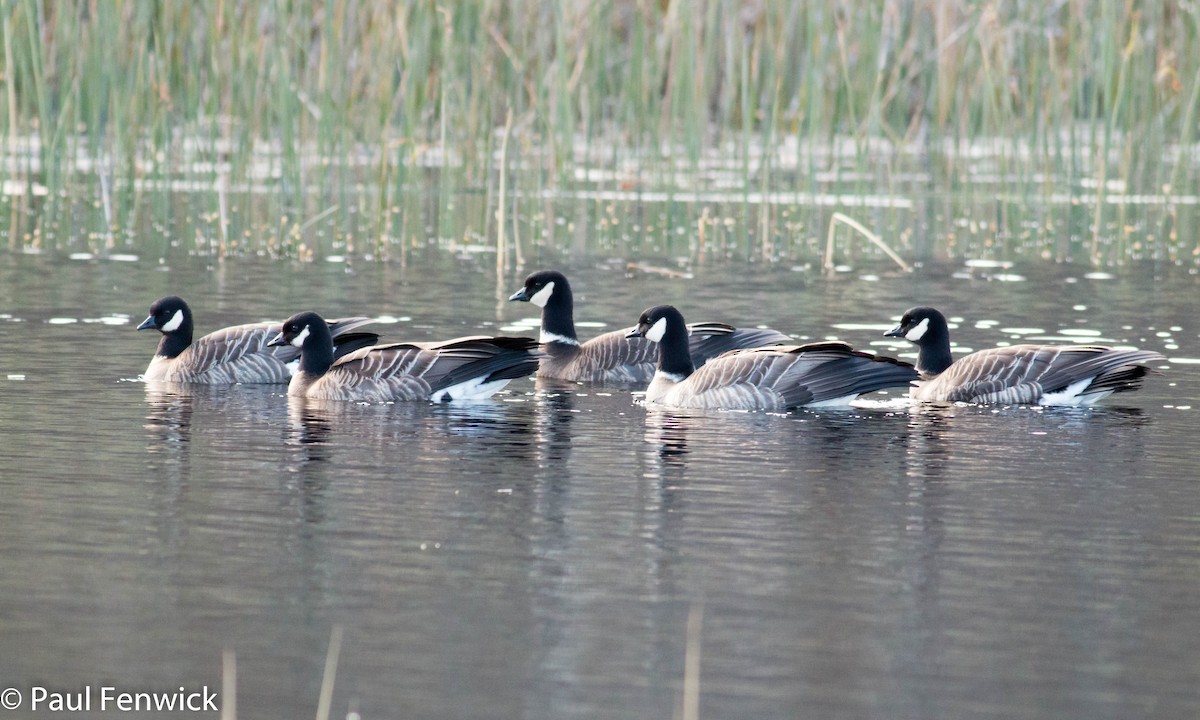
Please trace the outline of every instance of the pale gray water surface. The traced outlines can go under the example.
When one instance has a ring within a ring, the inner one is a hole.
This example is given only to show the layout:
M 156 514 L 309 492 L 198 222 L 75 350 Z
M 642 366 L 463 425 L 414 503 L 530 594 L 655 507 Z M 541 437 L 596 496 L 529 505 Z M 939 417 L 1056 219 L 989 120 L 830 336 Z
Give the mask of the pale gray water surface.
M 965 407 L 911 410 L 891 402 L 849 412 L 680 415 L 645 411 L 625 389 L 543 389 L 521 380 L 494 401 L 468 405 L 302 406 L 272 387 L 150 388 L 136 381 L 157 339 L 132 330 L 156 296 L 177 292 L 192 302 L 200 332 L 313 307 L 331 315 L 388 314 L 385 337 L 423 339 L 493 331 L 534 314 L 531 306 L 500 301 L 520 284 L 517 272 L 498 283 L 487 262 L 435 254 L 397 265 L 268 262 L 242 258 L 209 269 L 201 259 L 172 265 L 0 254 L 0 653 L 0 686 L 75 691 L 90 684 L 147 692 L 220 685 L 222 650 L 235 651 L 241 717 L 312 717 L 332 626 L 345 629 L 333 700 L 333 717 L 480 718 L 671 718 L 680 712 L 689 611 L 701 612 L 699 709 L 701 718 L 1178 718 L 1200 716 L 1200 526 L 1197 365 L 1175 364 L 1137 393 L 1092 410 Z M 675 301 L 689 318 L 764 323 L 809 339 L 836 336 L 866 347 L 909 305 L 927 301 L 962 319 L 954 337 L 975 349 L 1015 340 L 1011 328 L 1047 336 L 1082 330 L 1184 359 L 1200 357 L 1196 275 L 1129 267 L 1116 277 L 1085 277 L 1086 268 L 1010 269 L 1000 282 L 983 270 L 893 275 L 878 267 L 828 278 L 782 268 L 735 264 L 696 269 L 691 280 L 624 274 L 622 264 L 577 261 L 566 265 L 577 286 L 577 319 L 627 326 L 648 303 Z

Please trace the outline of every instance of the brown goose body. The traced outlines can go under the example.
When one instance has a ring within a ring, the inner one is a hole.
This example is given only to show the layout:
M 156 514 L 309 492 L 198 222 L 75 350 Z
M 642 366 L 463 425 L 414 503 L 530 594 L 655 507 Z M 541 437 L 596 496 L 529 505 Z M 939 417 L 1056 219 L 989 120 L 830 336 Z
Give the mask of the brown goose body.
M 513 379 L 534 374 L 541 355 L 533 338 L 495 337 L 467 337 L 432 343 L 399 343 L 360 348 L 334 359 L 326 325 L 316 313 L 307 312 L 296 315 L 284 322 L 282 331 L 272 342 L 275 346 L 288 345 L 301 349 L 300 367 L 289 383 L 288 396 L 314 399 L 366 402 L 475 400 L 489 397 Z
M 942 372 L 917 382 L 911 392 L 913 399 L 928 402 L 957 402 L 993 404 L 1086 405 L 1101 400 L 1115 392 L 1136 390 L 1150 370 L 1147 364 L 1165 360 L 1161 354 L 1151 351 L 1114 349 L 1101 346 L 1066 346 L 1017 345 L 980 351 L 958 359 Z
M 1071 346 L 1017 345 L 974 352 L 956 360 L 951 357 L 948 325 L 943 315 L 933 308 L 917 307 L 906 312 L 897 326 L 884 335 L 891 337 L 904 337 L 919 347 L 917 368 L 922 377 L 911 390 L 911 398 L 925 402 L 957 402 L 990 404 L 1090 405 L 1114 393 L 1138 390 L 1144 377 L 1151 372 L 1150 364 L 1166 360 L 1156 351 L 1115 349 L 1101 346 Z
M 254 383 L 288 383 L 292 374 L 287 363 L 295 359 L 290 353 L 278 355 L 266 345 L 279 332 L 280 323 L 257 323 L 228 327 L 193 341 L 184 351 L 175 357 L 155 356 L 150 362 L 144 374 L 145 380 L 215 384 Z
M 530 302 L 541 308 L 541 341 L 545 355 L 537 373 L 539 377 L 605 384 L 645 384 L 653 378 L 658 357 L 656 344 L 640 337 L 630 336 L 630 328 L 603 334 L 581 343 L 577 338 L 573 320 L 573 297 L 569 283 L 563 273 L 548 270 L 533 273 L 526 278 L 524 286 L 511 296 L 509 300 Z M 721 323 L 703 322 L 689 325 L 689 345 L 694 364 L 699 367 L 709 360 L 731 350 L 792 342 L 791 338 L 773 329 L 737 328 Z
M 152 305 L 150 315 L 137 329 L 156 329 L 163 333 L 157 351 L 143 374 L 144 380 L 209 384 L 284 384 L 290 381 L 300 354 L 299 349 L 288 347 L 268 347 L 269 343 L 280 331 L 282 324 L 266 322 L 245 324 L 224 328 L 194 340 L 192 336 L 193 322 L 190 308 L 179 297 L 167 296 Z M 377 342 L 378 336 L 374 333 L 352 332 L 372 321 L 367 317 L 354 317 L 334 320 L 329 323 L 331 334 L 337 343 L 335 353 L 342 353 Z
M 657 344 L 640 337 L 627 337 L 633 328 L 626 329 L 606 333 L 576 345 L 559 342 L 548 342 L 543 345 L 546 356 L 541 363 L 537 375 L 541 377 L 606 384 L 646 384 L 653 378 L 658 357 Z M 790 342 L 790 337 L 771 329 L 745 329 L 714 322 L 689 324 L 689 347 L 695 364 L 700 367 L 713 358 L 733 350 Z
M 735 350 L 710 360 L 702 367 L 693 370 L 688 353 L 683 317 L 672 306 L 659 306 L 645 310 L 634 332 L 652 340 L 657 339 L 660 355 L 655 375 L 646 392 L 646 404 L 677 408 L 781 411 L 796 407 L 843 406 L 862 394 L 892 387 L 905 387 L 918 376 L 908 363 L 859 351 L 842 342 L 822 342 L 803 345 L 777 346 Z

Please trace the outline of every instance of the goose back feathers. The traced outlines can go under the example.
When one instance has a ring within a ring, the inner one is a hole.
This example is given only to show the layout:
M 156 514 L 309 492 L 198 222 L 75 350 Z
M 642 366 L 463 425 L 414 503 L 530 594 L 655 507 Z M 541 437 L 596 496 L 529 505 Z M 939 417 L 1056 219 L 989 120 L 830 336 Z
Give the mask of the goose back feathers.
M 271 345 L 297 347 L 300 352 L 300 367 L 289 385 L 288 395 L 316 399 L 373 402 L 420 400 L 446 401 L 489 397 L 513 379 L 533 374 L 541 357 L 535 339 L 514 337 L 467 337 L 432 343 L 398 343 L 359 348 L 338 358 L 334 358 L 328 325 L 315 313 L 307 312 L 291 316 Z
M 956 360 L 951 357 L 948 324 L 940 312 L 930 307 L 917 307 L 906 311 L 898 325 L 884 336 L 906 338 L 919 347 L 917 366 L 922 378 L 910 393 L 915 400 L 933 402 L 961 402 L 987 404 L 1085 405 L 1094 403 L 1114 393 L 1136 390 L 1150 371 L 1149 364 L 1166 360 L 1160 353 L 1143 350 L 1119 350 L 1101 346 L 1072 346 L 1018 345 L 977 351 Z
M 144 374 L 145 380 L 213 384 L 254 383 L 288 383 L 293 373 L 301 351 L 292 347 L 268 347 L 269 342 L 280 332 L 281 323 L 253 323 L 227 327 L 193 340 L 193 317 L 189 305 L 179 297 L 169 296 L 157 300 L 151 307 L 149 315 L 136 329 L 157 329 L 162 334 L 157 349 Z M 335 352 L 338 356 L 362 347 L 373 345 L 378 341 L 378 334 L 354 331 L 372 321 L 367 317 L 352 317 L 330 321 L 329 330 L 336 343 Z
M 658 342 L 660 355 L 656 373 L 647 390 L 646 403 L 681 408 L 779 411 L 800 406 L 845 405 L 859 395 L 890 387 L 904 387 L 917 377 L 915 370 L 907 363 L 854 350 L 845 343 L 835 342 L 739 349 L 710 360 L 702 367 L 694 370 L 689 356 L 683 317 L 674 307 L 667 305 L 646 309 L 632 333 Z
M 630 328 L 606 333 L 581 343 L 577 337 L 573 320 L 573 297 L 568 280 L 560 271 L 545 270 L 529 274 L 522 288 L 511 295 L 509 301 L 528 301 L 541 308 L 541 341 L 545 355 L 538 369 L 538 376 L 573 381 L 625 384 L 645 384 L 653 378 L 658 355 L 655 343 L 631 334 Z M 698 367 L 729 350 L 791 342 L 790 337 L 771 329 L 746 329 L 715 322 L 700 322 L 688 326 L 688 344 L 693 361 Z

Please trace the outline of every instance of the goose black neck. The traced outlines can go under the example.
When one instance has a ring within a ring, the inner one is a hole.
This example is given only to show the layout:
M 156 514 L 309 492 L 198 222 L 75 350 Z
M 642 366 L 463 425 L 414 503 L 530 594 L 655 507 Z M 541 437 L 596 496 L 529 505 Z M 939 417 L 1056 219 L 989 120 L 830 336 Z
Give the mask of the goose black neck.
M 917 363 L 917 371 L 923 375 L 936 375 L 945 371 L 954 362 L 951 353 L 948 329 L 943 325 L 932 325 L 918 345 L 919 349 Z
M 659 345 L 659 359 L 657 367 L 659 371 L 677 376 L 681 380 L 691 375 L 694 371 L 694 367 L 690 353 L 686 326 L 681 317 L 677 320 L 669 320 L 668 327 Z
M 561 287 L 556 285 L 547 303 L 542 309 L 541 320 L 541 329 L 544 334 L 551 334 L 572 340 L 578 340 L 573 321 L 573 300 L 571 290 L 564 277 L 561 281 Z
M 301 348 L 299 371 L 318 376 L 325 374 L 334 363 L 334 349 L 332 336 L 325 321 L 310 323 L 308 327 L 309 335 L 305 340 Z
M 162 334 L 156 352 L 158 356 L 169 358 L 175 358 L 191 345 L 193 334 L 193 325 L 190 317 L 185 317 L 180 326 L 171 332 Z

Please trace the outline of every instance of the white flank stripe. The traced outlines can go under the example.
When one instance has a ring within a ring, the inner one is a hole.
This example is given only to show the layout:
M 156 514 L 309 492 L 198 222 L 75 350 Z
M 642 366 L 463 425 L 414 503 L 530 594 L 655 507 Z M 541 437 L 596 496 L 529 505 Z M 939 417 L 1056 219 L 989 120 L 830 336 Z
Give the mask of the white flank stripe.
M 859 394 L 853 394 L 845 396 L 807 404 L 802 407 L 810 408 L 833 407 L 846 407 L 850 406 L 851 402 L 857 398 Z
M 474 378 L 441 390 L 434 399 L 440 401 L 471 400 L 480 400 L 489 398 L 508 384 L 508 379 L 486 382 L 481 378 Z
M 1110 393 L 1099 394 L 1099 398 L 1095 394 L 1084 396 L 1078 395 L 1096 378 L 1092 376 L 1075 382 L 1059 393 L 1048 393 L 1043 395 L 1039 402 L 1040 405 L 1075 406 L 1082 404 L 1090 404 L 1100 399 Z

